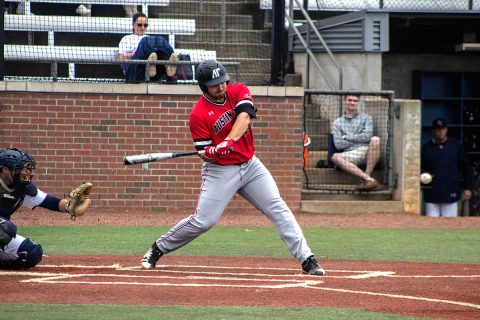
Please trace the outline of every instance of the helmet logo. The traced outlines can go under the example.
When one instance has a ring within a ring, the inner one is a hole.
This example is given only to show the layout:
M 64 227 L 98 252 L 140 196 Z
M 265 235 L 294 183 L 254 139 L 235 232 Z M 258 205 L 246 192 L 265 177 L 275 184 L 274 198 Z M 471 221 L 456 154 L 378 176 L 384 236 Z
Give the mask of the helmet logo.
M 220 77 L 220 68 L 216 68 L 212 70 L 212 79 L 216 79 L 216 78 Z

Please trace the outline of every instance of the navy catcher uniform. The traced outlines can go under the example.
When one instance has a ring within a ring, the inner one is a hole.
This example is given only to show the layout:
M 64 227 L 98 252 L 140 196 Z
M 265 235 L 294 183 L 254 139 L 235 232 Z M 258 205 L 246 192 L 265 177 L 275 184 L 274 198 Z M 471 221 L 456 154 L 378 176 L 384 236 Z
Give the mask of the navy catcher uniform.
M 177 223 L 171 230 L 154 242 L 141 261 L 141 266 L 146 269 L 154 268 L 160 256 L 180 248 L 210 229 L 217 223 L 232 197 L 238 193 L 268 217 L 292 254 L 302 266 L 303 273 L 315 275 L 324 275 L 325 271 L 318 265 L 293 214 L 281 197 L 277 186 L 270 172 L 255 155 L 253 133 L 250 123 L 256 116 L 256 110 L 249 89 L 243 84 L 228 84 L 229 76 L 221 63 L 213 60 L 202 61 L 197 70 L 197 79 L 203 94 L 196 103 L 190 115 L 190 129 L 196 150 L 205 150 L 205 154 L 200 156 L 203 161 L 201 190 L 196 210 L 193 214 Z
M 8 148 L 0 152 L 0 269 L 17 269 L 30 268 L 36 266 L 42 259 L 43 250 L 41 245 L 36 243 L 32 240 L 17 234 L 17 227 L 10 220 L 15 211 L 23 205 L 29 208 L 33 209 L 38 206 L 54 211 L 67 212 L 72 213 L 70 208 L 69 210 L 70 199 L 62 199 L 49 195 L 38 188 L 32 181 L 36 164 L 35 159 L 28 153 L 16 148 Z

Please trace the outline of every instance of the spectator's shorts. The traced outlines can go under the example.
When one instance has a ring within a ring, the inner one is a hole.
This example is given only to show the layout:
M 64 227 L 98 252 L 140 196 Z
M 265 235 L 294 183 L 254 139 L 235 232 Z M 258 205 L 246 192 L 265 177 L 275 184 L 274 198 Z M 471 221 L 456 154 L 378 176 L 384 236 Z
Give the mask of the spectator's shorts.
M 360 147 L 359 147 L 353 150 L 345 151 L 341 153 L 342 157 L 343 157 L 347 160 L 357 165 L 365 164 L 366 162 L 367 155 L 368 151 L 368 145 Z

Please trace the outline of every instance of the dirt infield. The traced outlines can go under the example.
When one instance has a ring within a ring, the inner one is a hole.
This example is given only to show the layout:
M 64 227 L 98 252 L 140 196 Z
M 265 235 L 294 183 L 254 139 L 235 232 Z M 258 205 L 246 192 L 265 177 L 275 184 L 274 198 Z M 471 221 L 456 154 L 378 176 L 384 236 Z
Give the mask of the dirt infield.
M 298 264 L 293 259 L 208 257 L 185 257 L 165 256 L 160 260 L 158 268 L 153 270 L 143 270 L 138 267 L 139 257 L 96 255 L 51 255 L 44 258 L 40 266 L 28 271 L 0 271 L 0 282 L 9 295 L 0 295 L 0 302 L 124 304 L 143 305 L 224 306 L 343 307 L 408 316 L 431 317 L 454 319 L 480 319 L 480 265 L 335 260 L 322 258 L 322 266 L 328 271 L 325 277 L 308 276 L 301 274 Z M 391 214 L 320 215 L 301 213 L 295 215 L 301 227 L 402 228 L 480 228 L 480 217 L 439 218 L 435 219 L 405 213 Z M 13 216 L 16 225 L 149 225 L 170 226 L 189 214 L 188 212 L 158 212 L 135 210 L 89 210 L 88 214 L 74 221 L 62 214 L 37 209 L 33 211 L 21 210 Z M 218 223 L 224 226 L 271 226 L 270 222 L 256 211 L 237 213 L 227 212 Z
M 436 218 L 432 218 L 406 213 L 348 214 L 316 214 L 299 212 L 295 214 L 297 221 L 303 227 L 318 227 L 373 228 L 480 228 L 480 217 Z M 18 226 L 28 225 L 133 225 L 172 226 L 191 213 L 187 211 L 165 212 L 126 209 L 122 210 L 117 209 L 111 210 L 91 208 L 86 215 L 74 221 L 67 218 L 67 214 L 60 214 L 40 208 L 35 209 L 34 211 L 22 208 L 12 218 Z M 220 220 L 218 225 L 229 226 L 272 226 L 267 218 L 253 208 L 251 211 L 233 212 L 227 210 Z
M 153 270 L 142 270 L 138 265 L 138 257 L 127 256 L 83 255 L 79 256 L 65 255 L 52 255 L 44 258 L 40 266 L 26 271 L 0 271 L 0 282 L 7 295 L 0 295 L 0 302 L 119 304 L 148 305 L 221 306 L 344 307 L 409 316 L 446 318 L 451 319 L 480 319 L 480 266 L 424 263 L 322 260 L 328 274 L 323 277 L 308 276 L 301 273 L 296 262 L 291 259 L 204 257 L 182 257 L 166 256 L 161 259 L 157 268 Z

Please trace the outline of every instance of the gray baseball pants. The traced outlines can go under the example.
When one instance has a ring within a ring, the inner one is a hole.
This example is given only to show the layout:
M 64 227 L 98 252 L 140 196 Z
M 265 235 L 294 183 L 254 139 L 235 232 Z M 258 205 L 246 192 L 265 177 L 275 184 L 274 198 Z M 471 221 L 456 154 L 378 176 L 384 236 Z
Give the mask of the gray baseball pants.
M 187 244 L 214 226 L 218 221 L 235 193 L 239 194 L 267 216 L 294 257 L 301 263 L 310 256 L 312 252 L 305 239 L 302 231 L 293 214 L 281 197 L 277 186 L 270 172 L 257 157 L 253 156 L 252 160 L 240 165 L 220 165 L 204 162 L 202 168 L 202 184 L 199 199 L 195 213 L 180 221 L 168 232 L 155 242 L 163 253 L 169 253 Z

